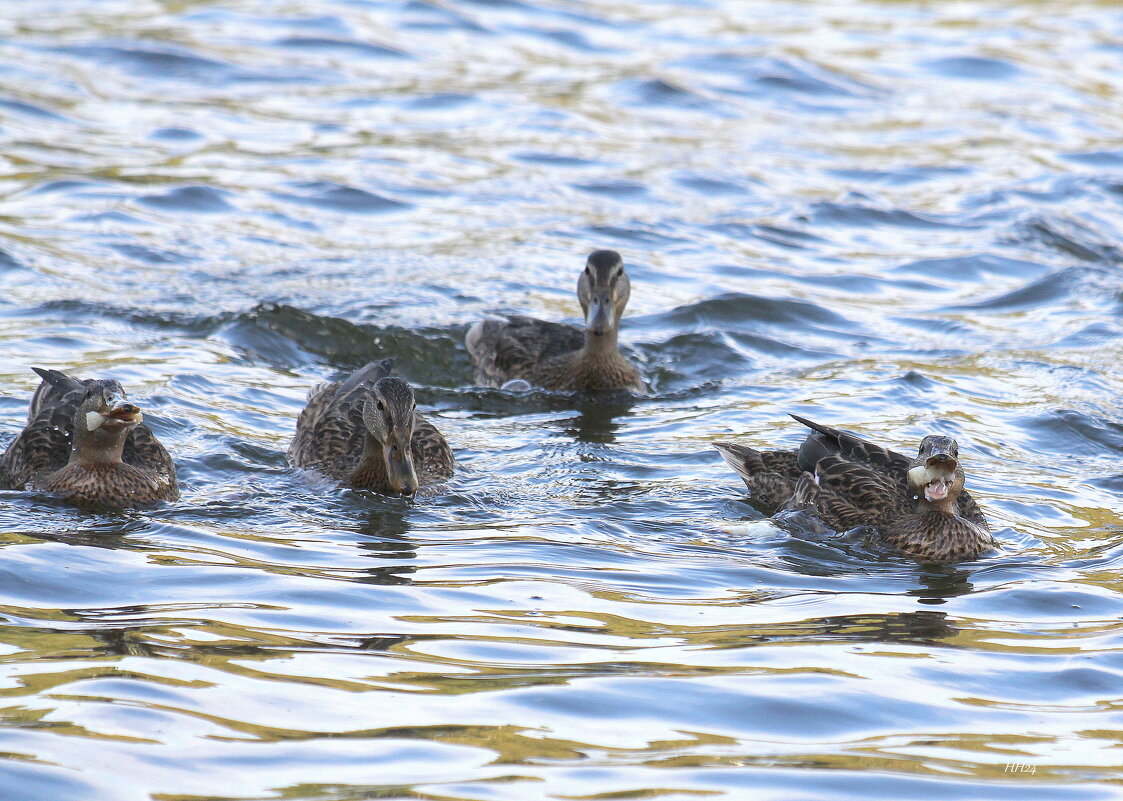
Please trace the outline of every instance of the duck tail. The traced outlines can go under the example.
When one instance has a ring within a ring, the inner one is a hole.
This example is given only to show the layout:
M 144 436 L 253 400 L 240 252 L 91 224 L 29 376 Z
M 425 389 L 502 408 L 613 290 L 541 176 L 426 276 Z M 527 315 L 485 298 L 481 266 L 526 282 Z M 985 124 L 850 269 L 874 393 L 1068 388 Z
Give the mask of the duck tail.
M 723 460 L 747 483 L 754 474 L 766 471 L 760 452 L 749 447 L 728 442 L 712 442 L 713 446 L 717 449 Z

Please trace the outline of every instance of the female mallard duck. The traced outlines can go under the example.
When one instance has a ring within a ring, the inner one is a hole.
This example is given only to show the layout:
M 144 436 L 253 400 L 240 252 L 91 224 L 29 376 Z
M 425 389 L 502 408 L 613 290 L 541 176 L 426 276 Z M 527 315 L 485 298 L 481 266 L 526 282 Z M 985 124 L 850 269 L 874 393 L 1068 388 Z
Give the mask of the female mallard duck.
M 619 324 L 630 294 L 630 282 L 620 255 L 614 251 L 598 250 L 590 254 L 577 286 L 577 295 L 585 316 L 585 329 L 513 315 L 503 320 L 487 320 L 475 323 L 466 334 L 466 347 L 476 367 L 475 379 L 480 385 L 501 386 L 511 380 L 522 379 L 549 390 L 572 391 L 625 390 L 644 392 L 644 384 L 637 369 L 620 353 L 617 343 Z
M 922 439 L 917 456 L 912 459 L 845 432 L 792 415 L 797 420 L 813 430 L 797 451 L 760 451 L 730 443 L 714 443 L 724 460 L 743 478 L 756 504 L 769 514 L 784 508 L 809 511 L 839 531 L 866 525 L 874 527 L 888 544 L 915 558 L 926 561 L 952 561 L 973 558 L 996 545 L 984 515 L 964 487 L 964 474 L 959 465 L 957 444 L 953 438 L 931 435 Z
M 76 505 L 121 508 L 163 500 L 179 499 L 174 461 L 148 427 L 143 424 L 140 408 L 127 400 L 120 384 L 114 380 L 74 379 L 58 371 L 32 368 L 42 379 L 31 400 L 27 424 L 0 459 L 0 470 L 10 488 L 49 491 Z
M 414 495 L 418 487 L 448 479 L 453 475 L 454 459 L 448 443 L 435 427 L 416 412 L 413 388 L 404 379 L 390 375 L 394 359 L 369 363 L 340 383 L 324 384 L 314 388 L 297 422 L 296 434 L 288 452 L 289 461 L 296 467 L 314 469 L 344 486 L 389 494 Z

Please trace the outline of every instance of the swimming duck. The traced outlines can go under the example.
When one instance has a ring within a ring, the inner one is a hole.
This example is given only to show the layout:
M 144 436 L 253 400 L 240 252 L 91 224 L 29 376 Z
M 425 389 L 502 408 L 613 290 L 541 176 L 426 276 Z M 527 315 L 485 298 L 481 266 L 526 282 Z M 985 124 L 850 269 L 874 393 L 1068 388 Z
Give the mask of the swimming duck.
M 323 384 L 313 389 L 297 423 L 296 434 L 288 451 L 288 458 L 295 467 L 314 469 L 344 486 L 411 497 L 419 487 L 451 478 L 454 468 L 454 459 L 448 443 L 436 428 L 416 412 L 413 388 L 403 378 L 390 375 L 395 360 L 386 359 L 366 364 L 342 382 Z
M 755 503 L 769 514 L 779 510 L 804 510 L 816 515 L 826 524 L 839 531 L 871 525 L 886 543 L 919 560 L 943 562 L 973 558 L 996 545 L 984 515 L 964 487 L 964 474 L 959 465 L 957 441 L 949 437 L 932 435 L 923 438 L 916 456 L 912 459 L 843 431 L 792 414 L 793 418 L 813 430 L 796 451 L 762 451 L 726 442 L 713 443 L 725 461 L 743 478 Z
M 31 399 L 27 425 L 9 446 L 0 461 L 0 470 L 10 488 L 39 490 L 54 493 L 75 505 L 122 508 L 163 500 L 176 500 L 179 496 L 174 462 L 150 429 L 142 421 L 141 409 L 127 399 L 119 382 L 106 379 L 74 379 L 57 370 L 32 369 L 42 380 Z
M 472 325 L 465 338 L 467 349 L 476 367 L 475 380 L 481 385 L 502 386 L 507 382 L 520 379 L 549 390 L 572 391 L 625 390 L 643 392 L 645 387 L 638 371 L 619 351 L 617 343 L 619 324 L 630 294 L 630 282 L 619 252 L 598 249 L 590 254 L 577 284 L 577 295 L 585 316 L 585 329 L 521 316 L 511 316 L 503 320 L 485 320 Z

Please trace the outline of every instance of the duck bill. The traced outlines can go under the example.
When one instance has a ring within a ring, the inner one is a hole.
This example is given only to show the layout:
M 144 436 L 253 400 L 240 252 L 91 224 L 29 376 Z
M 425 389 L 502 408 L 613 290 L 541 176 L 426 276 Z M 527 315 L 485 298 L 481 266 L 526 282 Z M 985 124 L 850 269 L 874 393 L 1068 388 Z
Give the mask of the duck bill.
M 398 444 L 394 446 L 388 445 L 384 447 L 384 456 L 386 465 L 388 481 L 393 490 L 403 496 L 410 497 L 414 495 L 418 487 L 418 481 L 407 437 L 404 448 L 400 443 L 402 438 L 394 435 L 391 440 Z
M 112 400 L 108 410 L 104 413 L 92 411 L 86 413 L 86 422 L 87 430 L 91 432 L 100 429 L 108 431 L 119 431 L 124 428 L 135 426 L 142 420 L 142 415 L 138 406 L 118 397 Z
M 594 298 L 590 302 L 586 314 L 586 326 L 588 331 L 595 335 L 600 336 L 612 330 L 614 326 L 613 309 L 607 298 Z
M 108 419 L 131 425 L 136 424 L 142 421 L 143 416 L 139 407 L 132 403 L 124 400 L 119 400 L 113 404 L 107 416 Z
M 929 456 L 926 460 L 925 465 L 928 481 L 924 487 L 925 498 L 929 501 L 942 501 L 946 499 L 958 465 L 958 461 L 947 452 L 938 452 Z

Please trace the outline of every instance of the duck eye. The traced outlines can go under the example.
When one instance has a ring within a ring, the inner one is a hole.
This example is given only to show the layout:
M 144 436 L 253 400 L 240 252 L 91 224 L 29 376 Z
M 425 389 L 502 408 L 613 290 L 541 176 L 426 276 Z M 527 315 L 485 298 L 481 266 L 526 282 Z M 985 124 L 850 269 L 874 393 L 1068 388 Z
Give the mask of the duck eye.
M 376 408 L 380 411 L 385 411 L 385 406 L 382 400 L 377 400 L 376 403 Z

